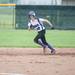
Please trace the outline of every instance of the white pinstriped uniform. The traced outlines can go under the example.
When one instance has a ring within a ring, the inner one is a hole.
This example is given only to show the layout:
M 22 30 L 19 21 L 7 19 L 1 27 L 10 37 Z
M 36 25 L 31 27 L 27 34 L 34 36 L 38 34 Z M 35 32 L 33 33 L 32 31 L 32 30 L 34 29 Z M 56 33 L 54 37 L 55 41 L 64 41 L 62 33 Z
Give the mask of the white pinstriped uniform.
M 44 19 L 40 18 L 38 19 L 33 20 L 35 21 L 30 20 L 29 24 L 28 22 L 28 27 L 32 27 L 39 32 L 40 31 L 44 30 L 45 28 L 42 21 L 44 21 Z

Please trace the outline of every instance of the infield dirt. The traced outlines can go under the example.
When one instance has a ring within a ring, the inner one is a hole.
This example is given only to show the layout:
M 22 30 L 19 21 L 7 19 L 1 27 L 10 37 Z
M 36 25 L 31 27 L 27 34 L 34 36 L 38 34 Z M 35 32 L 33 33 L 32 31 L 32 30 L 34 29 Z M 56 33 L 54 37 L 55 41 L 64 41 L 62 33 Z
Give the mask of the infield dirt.
M 0 48 L 0 74 L 1 75 L 1 73 L 18 73 L 26 75 L 75 75 L 75 48 L 57 48 L 56 50 L 56 54 L 54 55 L 50 55 L 49 51 L 47 49 L 46 55 L 43 54 L 43 52 L 42 48 Z

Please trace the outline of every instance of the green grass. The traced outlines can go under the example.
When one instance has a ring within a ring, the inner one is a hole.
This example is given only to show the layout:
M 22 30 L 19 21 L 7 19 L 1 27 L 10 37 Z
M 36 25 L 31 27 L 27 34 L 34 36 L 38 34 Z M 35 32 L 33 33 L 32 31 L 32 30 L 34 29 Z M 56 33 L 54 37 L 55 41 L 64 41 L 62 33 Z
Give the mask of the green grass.
M 10 8 L 4 7 L 6 8 L 2 7 L 0 9 L 0 29 L 3 29 L 1 28 L 5 29 L 9 28 L 9 29 L 14 27 L 15 23 L 15 9 L 14 8 Z
M 33 30 L 29 32 L 30 31 L 24 30 L 8 30 L 4 29 L 6 30 L 0 30 L 0 47 L 40 47 L 40 46 L 34 43 L 33 40 L 37 33 L 35 32 L 37 31 L 33 31 Z M 64 30 L 47 30 L 46 34 L 46 38 L 48 42 L 49 43 L 55 47 L 59 47 L 64 48 L 64 47 L 69 48 L 75 48 L 75 31 L 67 30 L 68 31 Z
M 0 28 L 10 28 L 14 27 L 14 24 L 13 15 L 7 14 L 0 14 L 0 18 L 1 16 L 0 21 Z

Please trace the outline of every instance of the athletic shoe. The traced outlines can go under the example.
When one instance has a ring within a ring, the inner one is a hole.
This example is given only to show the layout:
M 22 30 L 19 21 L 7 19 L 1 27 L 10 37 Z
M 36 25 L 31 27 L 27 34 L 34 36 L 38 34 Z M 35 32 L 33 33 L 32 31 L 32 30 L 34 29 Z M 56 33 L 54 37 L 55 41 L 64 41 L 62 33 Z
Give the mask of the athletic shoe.
M 57 52 L 54 50 L 52 50 L 51 53 L 53 55 Z

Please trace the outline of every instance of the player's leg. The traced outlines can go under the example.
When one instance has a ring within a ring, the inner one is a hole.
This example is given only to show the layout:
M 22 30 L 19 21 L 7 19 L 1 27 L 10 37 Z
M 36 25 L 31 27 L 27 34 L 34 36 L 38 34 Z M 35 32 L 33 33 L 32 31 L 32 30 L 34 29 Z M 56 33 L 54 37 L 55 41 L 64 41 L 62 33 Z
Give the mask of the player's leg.
M 35 38 L 34 37 L 34 42 L 40 45 L 44 48 L 45 46 L 40 39 L 41 35 L 40 37 L 40 33 L 39 32 Z
M 41 39 L 43 43 L 44 44 L 51 50 L 51 54 L 55 54 L 55 49 L 48 43 L 47 42 L 45 36 L 45 32 L 44 30 L 41 38 Z
M 55 54 L 55 50 L 48 42 L 47 44 L 46 40 L 44 36 L 42 39 L 42 41 L 46 46 L 47 47 L 51 50 L 51 54 Z
M 42 32 L 43 34 L 43 31 L 40 31 L 36 37 L 34 38 L 34 42 L 42 46 L 43 48 L 43 52 L 45 55 L 46 48 L 46 44 L 45 46 L 41 40 L 42 35 L 43 36 Z
M 41 42 L 44 46 L 42 46 L 43 48 L 43 52 L 45 55 L 46 49 L 47 46 L 42 42 L 41 38 L 37 40 L 39 41 L 37 42 Z
M 46 51 L 46 45 L 42 40 L 43 37 L 45 33 L 45 30 L 41 30 L 43 31 L 39 32 L 40 39 L 38 39 L 38 42 L 42 42 L 44 45 L 43 50 L 44 55 Z

